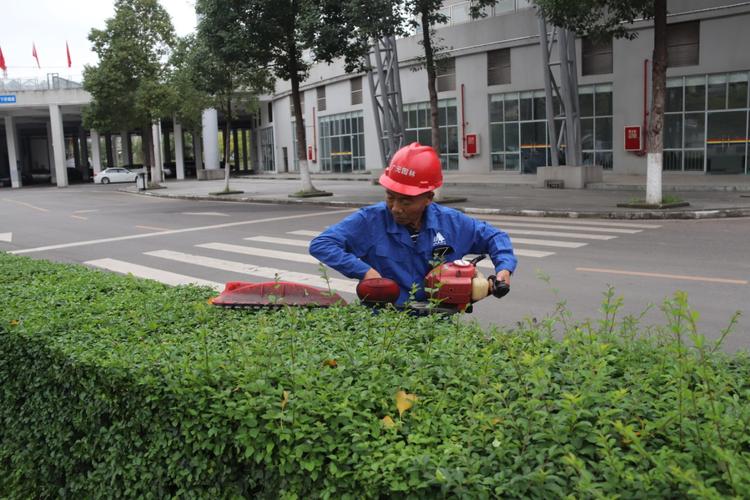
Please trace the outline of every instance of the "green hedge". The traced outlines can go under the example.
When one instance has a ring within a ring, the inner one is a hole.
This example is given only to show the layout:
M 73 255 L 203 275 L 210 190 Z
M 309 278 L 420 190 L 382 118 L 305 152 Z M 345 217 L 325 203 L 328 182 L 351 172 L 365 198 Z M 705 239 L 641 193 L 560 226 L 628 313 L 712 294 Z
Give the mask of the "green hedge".
M 567 316 L 518 326 L 510 332 L 483 331 L 478 326 L 433 318 L 417 319 L 394 313 L 374 315 L 359 306 L 311 311 L 295 309 L 258 313 L 216 309 L 207 304 L 210 289 L 169 286 L 87 269 L 0 254 L 0 496 L 13 498 L 182 497 L 217 498 L 260 497 L 557 497 L 661 497 L 750 495 L 750 404 L 750 363 L 745 355 L 726 356 L 691 333 L 691 315 L 681 294 L 666 303 L 668 324 L 664 335 L 641 336 L 633 318 L 613 321 L 619 302 L 606 293 L 602 321 L 573 325 Z M 552 335 L 562 322 L 566 329 L 561 341 Z

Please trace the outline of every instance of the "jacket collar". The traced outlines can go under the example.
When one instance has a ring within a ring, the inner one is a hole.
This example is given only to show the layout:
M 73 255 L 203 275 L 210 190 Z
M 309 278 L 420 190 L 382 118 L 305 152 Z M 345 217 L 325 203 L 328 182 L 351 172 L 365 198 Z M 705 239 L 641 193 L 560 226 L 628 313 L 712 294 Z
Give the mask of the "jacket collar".
M 410 245 L 412 244 L 411 237 L 407 228 L 395 222 L 394 218 L 386 206 L 385 202 L 381 202 L 386 212 L 386 231 L 390 234 L 395 234 L 399 235 L 399 239 L 404 243 Z M 435 230 L 437 227 L 437 213 L 438 209 L 433 202 L 427 206 L 423 215 L 423 221 L 419 232 L 424 232 L 430 230 Z

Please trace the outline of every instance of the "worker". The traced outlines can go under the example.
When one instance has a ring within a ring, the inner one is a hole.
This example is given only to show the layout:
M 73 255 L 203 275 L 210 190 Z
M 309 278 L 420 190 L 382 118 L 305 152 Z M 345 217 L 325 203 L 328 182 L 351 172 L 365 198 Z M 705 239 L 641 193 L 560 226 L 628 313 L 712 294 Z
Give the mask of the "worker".
M 489 293 L 501 297 L 508 290 L 499 283 L 510 284 L 510 277 L 516 267 L 517 261 L 508 235 L 485 222 L 472 218 L 461 212 L 433 202 L 435 191 L 443 182 L 440 158 L 432 147 L 415 142 L 398 150 L 379 179 L 386 192 L 385 201 L 363 208 L 327 229 L 311 241 L 309 248 L 310 254 L 347 277 L 362 280 L 373 278 L 389 278 L 398 284 L 401 292 L 395 305 L 402 305 L 408 301 L 415 284 L 417 293 L 410 300 L 420 301 L 427 300 L 422 281 L 428 272 L 439 263 L 461 259 L 467 254 L 489 254 L 497 274 L 488 280 Z

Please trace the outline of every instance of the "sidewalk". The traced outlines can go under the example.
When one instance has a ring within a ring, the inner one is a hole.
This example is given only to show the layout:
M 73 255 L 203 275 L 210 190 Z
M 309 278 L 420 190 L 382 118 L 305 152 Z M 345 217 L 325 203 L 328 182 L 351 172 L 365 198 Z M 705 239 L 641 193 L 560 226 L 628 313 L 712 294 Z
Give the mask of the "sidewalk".
M 464 201 L 450 202 L 450 206 L 461 209 L 468 213 L 479 214 L 638 219 L 742 217 L 750 215 L 750 175 L 715 176 L 665 173 L 663 177 L 663 193 L 665 197 L 676 197 L 690 206 L 667 209 L 643 209 L 618 207 L 617 203 L 630 203 L 645 197 L 645 177 L 604 173 L 604 182 L 592 185 L 585 189 L 551 189 L 535 187 L 536 176 L 512 173 L 471 174 L 446 173 L 442 193 L 445 198 L 463 198 Z M 248 176 L 230 179 L 230 188 L 243 193 L 228 195 L 211 195 L 224 189 L 224 181 L 169 180 L 162 185 L 166 188 L 139 192 L 150 196 L 246 202 L 306 204 L 359 207 L 382 201 L 384 197 L 383 188 L 373 182 L 368 174 L 312 174 L 313 183 L 317 189 L 330 192 L 332 196 L 309 198 L 293 198 L 288 195 L 301 190 L 299 176 L 294 174 Z M 126 187 L 127 192 L 138 192 L 135 187 Z

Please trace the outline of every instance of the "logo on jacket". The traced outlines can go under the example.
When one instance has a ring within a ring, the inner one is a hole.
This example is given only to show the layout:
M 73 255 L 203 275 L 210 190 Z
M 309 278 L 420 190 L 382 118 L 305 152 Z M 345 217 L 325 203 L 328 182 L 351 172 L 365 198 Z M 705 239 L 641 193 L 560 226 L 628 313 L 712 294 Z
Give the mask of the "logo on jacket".
M 443 235 L 439 232 L 437 232 L 433 240 L 433 246 L 438 246 L 447 244 L 446 243 L 446 241 Z

